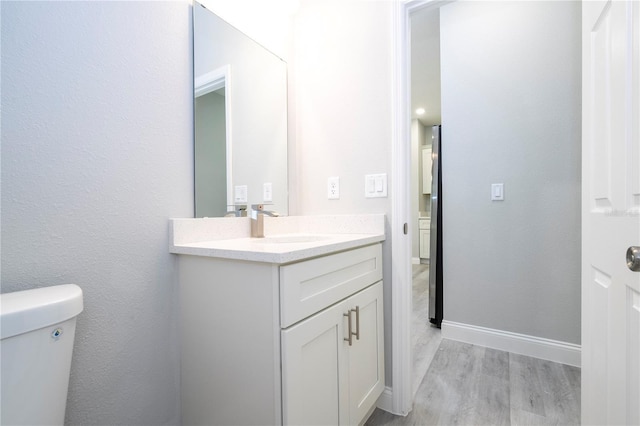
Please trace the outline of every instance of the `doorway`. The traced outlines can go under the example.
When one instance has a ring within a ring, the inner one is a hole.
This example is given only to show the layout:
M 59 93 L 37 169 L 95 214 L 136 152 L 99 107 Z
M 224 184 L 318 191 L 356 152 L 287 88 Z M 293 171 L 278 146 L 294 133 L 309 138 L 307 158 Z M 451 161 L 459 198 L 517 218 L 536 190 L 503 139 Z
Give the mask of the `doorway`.
M 412 205 L 411 178 L 411 146 L 407 142 L 410 138 L 411 110 L 416 110 L 410 104 L 410 74 L 411 16 L 418 11 L 438 11 L 441 6 L 452 2 L 436 0 L 412 0 L 405 3 L 394 3 L 395 68 L 394 89 L 396 93 L 393 118 L 394 130 L 392 161 L 394 166 L 393 191 L 394 191 L 392 225 L 393 229 L 408 229 L 413 232 L 419 228 L 417 221 L 417 211 Z M 413 341 L 412 297 L 413 285 L 412 260 L 413 256 L 411 232 L 405 232 L 402 236 L 393 238 L 392 257 L 399 260 L 392 273 L 394 283 L 392 301 L 392 333 L 394 337 L 392 347 L 392 366 L 393 390 L 388 399 L 381 399 L 380 404 L 386 411 L 401 415 L 407 415 L 411 410 L 414 392 L 412 345 Z M 409 218 L 416 219 L 409 226 L 406 222 Z
M 501 3 L 490 13 L 479 15 L 472 3 L 456 2 L 441 9 L 443 40 L 443 92 L 449 93 L 443 103 L 445 155 L 445 173 L 446 232 L 445 256 L 448 248 L 473 255 L 445 259 L 448 301 L 443 328 L 446 335 L 475 339 L 494 339 L 484 345 L 496 348 L 515 345 L 526 354 L 539 349 L 554 360 L 561 356 L 579 360 L 579 275 L 580 232 L 575 219 L 579 215 L 580 153 L 579 113 L 580 109 L 579 31 L 579 4 L 570 2 L 552 3 Z M 398 25 L 409 34 L 412 3 L 399 9 Z M 409 127 L 411 116 L 409 98 L 400 96 L 401 121 L 397 125 Z M 398 78 L 408 77 L 409 53 L 398 52 Z M 392 318 L 394 345 L 396 341 L 396 326 L 402 326 L 402 307 L 398 307 Z M 494 200 L 491 190 L 493 183 L 505 183 L 503 200 Z M 393 374 L 393 388 L 406 386 L 402 376 Z M 399 275 L 409 258 L 395 257 Z M 541 38 L 537 30 L 543 22 L 550 28 Z M 463 20 L 466 31 L 458 34 L 455 23 Z M 391 362 L 405 362 L 400 352 Z M 418 6 L 435 7 L 435 2 L 422 2 Z M 401 189 L 396 202 L 406 203 Z M 394 291 L 405 283 L 394 280 Z
M 438 267 L 437 230 L 438 214 L 432 207 L 438 205 L 438 193 L 432 189 L 438 184 L 438 167 L 433 168 L 433 162 L 439 160 L 439 156 L 434 157 L 433 142 L 440 142 L 441 109 L 440 56 L 440 41 L 439 8 L 423 8 L 410 14 L 410 52 L 411 74 L 410 85 L 411 107 L 411 212 L 413 228 L 412 237 L 412 330 L 411 334 L 412 354 L 412 398 L 415 399 L 416 393 L 438 348 L 441 338 L 440 328 L 431 324 L 439 322 L 441 305 L 436 306 L 435 293 L 443 290 L 436 285 L 436 271 Z

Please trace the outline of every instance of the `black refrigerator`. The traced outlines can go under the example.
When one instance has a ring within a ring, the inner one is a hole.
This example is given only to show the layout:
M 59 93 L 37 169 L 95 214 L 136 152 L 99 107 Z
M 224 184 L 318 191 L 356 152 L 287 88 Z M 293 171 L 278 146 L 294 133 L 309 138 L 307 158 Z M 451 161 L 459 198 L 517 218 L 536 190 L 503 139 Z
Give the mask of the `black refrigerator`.
M 430 256 L 429 277 L 429 317 L 431 323 L 440 328 L 443 317 L 443 277 L 442 234 L 443 230 L 442 225 L 442 159 L 441 126 L 437 125 L 432 128 L 433 133 L 432 146 L 432 179 L 431 202 Z

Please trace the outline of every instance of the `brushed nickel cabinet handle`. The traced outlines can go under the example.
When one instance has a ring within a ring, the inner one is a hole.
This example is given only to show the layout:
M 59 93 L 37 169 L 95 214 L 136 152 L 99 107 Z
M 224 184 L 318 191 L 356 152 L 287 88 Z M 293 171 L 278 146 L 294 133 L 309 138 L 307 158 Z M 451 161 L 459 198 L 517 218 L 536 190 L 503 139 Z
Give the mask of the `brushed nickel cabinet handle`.
M 350 310 L 346 313 L 342 315 L 348 317 L 348 338 L 344 338 L 344 341 L 348 341 L 350 347 L 353 343 L 352 336 L 353 336 L 351 331 L 352 329 L 352 323 L 351 310 Z
M 631 271 L 636 272 L 640 272 L 640 246 L 632 246 L 627 249 L 626 255 L 626 260 L 627 266 Z
M 357 340 L 359 340 L 360 334 L 360 330 L 359 323 L 360 325 L 359 316 L 359 306 L 356 306 L 355 310 L 351 310 L 354 311 L 355 311 L 356 317 L 356 330 L 355 335 Z

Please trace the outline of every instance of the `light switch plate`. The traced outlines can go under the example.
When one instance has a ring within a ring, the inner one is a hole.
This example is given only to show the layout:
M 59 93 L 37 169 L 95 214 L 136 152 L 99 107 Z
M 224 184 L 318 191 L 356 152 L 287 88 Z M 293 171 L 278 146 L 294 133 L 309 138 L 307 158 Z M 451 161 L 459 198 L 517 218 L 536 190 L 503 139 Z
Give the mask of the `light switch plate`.
M 504 184 L 502 183 L 495 183 L 491 185 L 491 200 L 494 201 L 503 201 L 504 199 Z
M 365 198 L 372 198 L 387 197 L 387 174 L 373 174 L 371 175 L 365 175 Z
M 328 194 L 328 199 L 339 199 L 340 197 L 339 177 L 329 177 L 328 180 L 328 188 L 327 186 Z

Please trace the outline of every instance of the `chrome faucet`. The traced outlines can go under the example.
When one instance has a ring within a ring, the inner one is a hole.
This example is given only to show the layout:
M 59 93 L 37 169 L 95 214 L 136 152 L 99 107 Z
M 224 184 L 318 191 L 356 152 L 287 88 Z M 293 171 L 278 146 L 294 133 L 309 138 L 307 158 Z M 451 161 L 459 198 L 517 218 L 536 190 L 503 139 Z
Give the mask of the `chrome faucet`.
M 225 217 L 246 217 L 247 215 L 247 208 L 246 204 L 241 204 L 243 205 L 233 205 L 234 210 L 229 210 L 225 215 Z
M 256 238 L 264 238 L 264 216 L 266 215 L 276 217 L 280 215 L 273 211 L 264 210 L 264 204 L 255 204 L 251 206 L 251 237 Z

